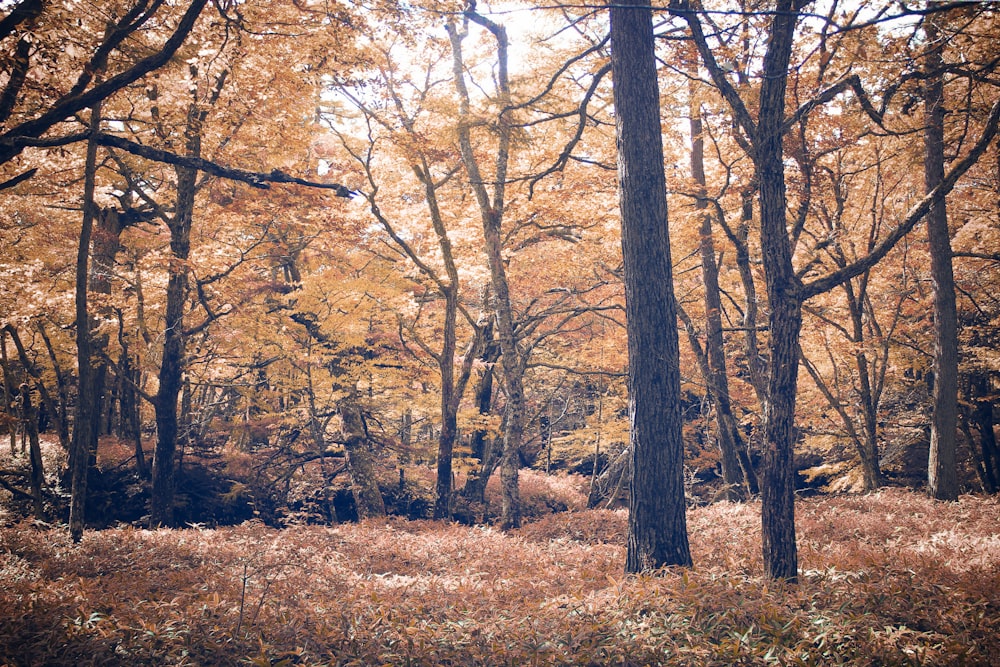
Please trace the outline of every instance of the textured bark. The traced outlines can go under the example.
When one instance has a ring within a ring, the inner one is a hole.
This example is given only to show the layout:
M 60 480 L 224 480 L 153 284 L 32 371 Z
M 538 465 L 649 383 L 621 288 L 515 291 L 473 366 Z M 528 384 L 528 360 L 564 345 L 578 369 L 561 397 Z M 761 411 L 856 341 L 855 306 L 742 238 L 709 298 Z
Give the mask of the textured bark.
M 461 396 L 457 394 L 455 384 L 454 362 L 456 349 L 456 324 L 458 305 L 457 282 L 451 282 L 445 292 L 445 316 L 442 345 L 439 362 L 441 377 L 441 415 L 442 419 L 438 450 L 435 506 L 433 512 L 433 518 L 438 519 L 450 518 L 451 513 L 451 504 L 453 473 L 452 463 L 454 446 L 457 436 L 457 410 Z
M 950 239 L 945 199 L 941 198 L 933 205 L 926 218 L 927 234 L 931 261 L 934 313 L 934 347 L 931 434 L 928 474 L 929 493 L 939 500 L 955 500 L 959 497 L 956 461 L 956 443 L 958 408 L 958 356 L 957 311 Z M 924 87 L 925 97 L 924 165 L 926 191 L 930 192 L 944 181 L 944 98 L 942 72 L 943 62 L 941 50 L 945 45 L 936 22 L 941 17 L 933 12 L 925 17 L 923 25 L 929 49 L 925 66 L 928 77 Z
M 95 214 L 94 199 L 97 145 L 94 141 L 89 141 L 86 152 L 83 203 L 83 217 L 76 264 L 75 299 L 78 375 L 78 398 L 69 458 L 71 494 L 69 518 L 69 528 L 73 542 L 79 542 L 82 537 L 85 521 L 88 470 L 92 452 L 96 453 L 98 437 L 100 406 L 100 395 L 94 386 L 94 379 L 101 374 L 100 361 L 94 359 L 91 346 L 90 318 L 88 298 L 89 261 Z M 91 109 L 90 129 L 97 131 L 100 124 L 100 102 Z
M 352 479 L 352 492 L 354 496 L 359 520 L 386 516 L 384 502 L 375 475 L 375 461 L 363 416 L 356 400 L 356 396 L 352 395 L 340 403 L 338 411 L 342 420 L 344 435 L 344 446 L 347 453 L 348 468 Z
M 184 316 L 188 295 L 188 271 L 187 262 L 190 252 L 190 237 L 195 202 L 197 171 L 182 167 L 176 167 L 177 189 L 175 211 L 169 222 L 171 256 L 168 265 L 168 279 L 164 317 L 163 347 L 159 372 L 159 386 L 154 402 L 157 436 L 153 457 L 150 514 L 150 526 L 172 526 L 174 519 L 173 512 L 177 441 L 179 432 L 178 399 L 182 386 L 185 353 Z M 201 122 L 205 115 L 192 104 L 185 133 L 186 153 L 199 157 L 201 150 Z
M 485 503 L 485 492 L 488 481 L 499 462 L 499 454 L 496 439 L 483 430 L 475 430 L 471 437 L 471 448 L 474 456 L 480 460 L 480 466 L 470 473 L 461 492 L 462 497 L 472 502 Z M 488 325 L 484 330 L 485 348 L 480 358 L 484 365 L 475 393 L 476 399 L 475 404 L 480 415 L 485 416 L 490 414 L 492 407 L 494 376 L 494 364 L 499 357 L 499 347 L 492 339 L 492 325 Z
M 787 76 L 797 15 L 796 1 L 780 0 L 777 5 L 770 32 L 770 43 L 765 57 L 756 138 L 754 145 L 757 170 L 759 178 L 761 247 L 770 310 L 769 321 L 769 346 L 770 368 L 764 423 L 764 467 L 761 484 L 763 547 L 766 572 L 772 578 L 793 581 L 797 579 L 797 551 L 795 538 L 793 453 L 795 438 L 794 419 L 799 357 L 799 336 L 802 322 L 800 281 L 795 277 L 790 241 L 786 227 L 785 179 L 782 140 Z
M 691 566 L 692 562 L 687 537 L 683 471 L 682 420 L 680 406 L 679 352 L 669 244 L 666 195 L 651 9 L 647 1 L 625 7 L 611 7 L 611 58 L 616 124 L 629 361 L 628 380 L 632 468 L 626 572 L 642 572 L 669 565 Z

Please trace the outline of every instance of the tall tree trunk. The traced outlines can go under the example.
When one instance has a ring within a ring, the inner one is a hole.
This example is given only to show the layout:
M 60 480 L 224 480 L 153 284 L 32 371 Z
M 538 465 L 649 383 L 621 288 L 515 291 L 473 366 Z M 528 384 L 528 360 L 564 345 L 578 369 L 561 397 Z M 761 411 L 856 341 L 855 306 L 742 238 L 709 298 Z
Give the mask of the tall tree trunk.
M 495 438 L 489 435 L 486 430 L 478 429 L 471 434 L 471 448 L 474 456 L 480 460 L 480 465 L 469 474 L 461 493 L 462 497 L 472 502 L 485 503 L 486 486 L 498 463 L 498 453 Z M 499 354 L 499 347 L 493 339 L 492 324 L 488 323 L 484 328 L 483 333 L 485 350 L 479 357 L 483 364 L 483 370 L 475 390 L 475 405 L 480 416 L 489 415 L 492 409 L 494 366 Z
M 934 313 L 934 346 L 931 436 L 928 473 L 928 486 L 931 496 L 941 500 L 956 500 L 958 496 L 956 445 L 958 402 L 958 356 L 957 311 L 946 203 L 943 198 L 935 203 L 926 217 L 927 233 L 931 261 Z M 942 71 L 944 43 L 938 25 L 940 14 L 930 13 L 924 17 L 923 26 L 928 46 L 926 65 L 925 100 L 925 189 L 929 192 L 944 181 L 944 97 Z
M 867 287 L 870 275 L 867 271 L 861 278 L 860 286 L 856 294 L 851 281 L 846 282 L 843 286 L 847 294 L 853 329 L 852 341 L 855 345 L 855 366 L 858 374 L 860 407 L 862 413 L 864 438 L 860 445 L 860 453 L 863 471 L 864 487 L 866 491 L 874 491 L 882 486 L 883 480 L 879 458 L 878 433 L 878 415 L 879 399 L 876 395 L 871 379 L 872 368 L 865 350 L 864 317 L 865 301 L 867 294 Z M 875 318 L 875 313 L 869 313 L 869 317 Z
M 70 533 L 74 542 L 79 542 L 82 537 L 85 521 L 88 471 L 92 452 L 96 452 L 98 437 L 100 406 L 100 395 L 95 389 L 95 379 L 99 374 L 100 361 L 94 359 L 91 344 L 90 318 L 88 300 L 89 259 L 96 207 L 94 201 L 97 143 L 92 139 L 88 142 L 85 161 L 85 176 L 83 200 L 83 218 L 77 256 L 75 294 L 77 338 L 78 384 L 77 406 L 69 457 L 71 492 L 69 520 Z M 92 107 L 90 125 L 92 131 L 97 132 L 100 126 L 101 106 L 99 102 Z
M 150 515 L 150 526 L 173 526 L 173 512 L 177 441 L 179 432 L 178 399 L 182 386 L 185 347 L 184 326 L 184 315 L 188 294 L 188 273 L 187 262 L 190 252 L 190 237 L 195 202 L 197 170 L 176 166 L 177 188 L 175 211 L 169 222 L 171 256 L 168 264 L 168 279 L 164 320 L 163 346 L 159 376 L 159 387 L 154 401 L 157 435 L 153 458 Z M 201 152 L 201 121 L 204 117 L 192 103 L 185 132 L 187 156 L 199 157 Z
M 786 225 L 786 192 L 782 141 L 787 77 L 800 0 L 779 0 L 769 33 L 769 45 L 764 59 L 757 128 L 754 144 L 756 166 L 759 179 L 761 246 L 769 307 L 769 349 L 770 365 L 764 423 L 764 468 L 761 481 L 763 552 L 766 572 L 772 579 L 797 580 L 797 554 L 794 517 L 794 487 L 793 451 L 796 437 L 794 423 L 799 357 L 799 337 L 802 321 L 801 284 L 794 271 L 790 241 Z
M 747 378 L 754 390 L 762 414 L 767 402 L 767 379 L 769 371 L 768 361 L 762 356 L 758 333 L 759 321 L 759 310 L 757 288 L 754 279 L 748 242 L 749 231 L 753 221 L 753 204 L 756 185 L 741 192 L 741 216 L 739 226 L 734 234 L 735 260 L 740 275 L 745 297 L 745 307 L 743 319 L 741 323 L 744 335 L 743 349 L 747 365 Z
M 508 42 L 505 28 L 470 10 L 464 16 L 490 31 L 497 43 L 497 68 L 498 104 L 502 111 L 497 121 L 498 138 L 492 199 L 486 189 L 484 179 L 474 152 L 471 139 L 469 94 L 466 86 L 461 44 L 466 32 L 460 31 L 454 23 L 448 23 L 447 28 L 452 46 L 454 83 L 459 96 L 459 121 L 458 134 L 461 156 L 480 209 L 484 234 L 485 249 L 491 277 L 492 300 L 507 396 L 501 467 L 502 502 L 501 525 L 504 529 L 517 528 L 521 522 L 521 513 L 518 480 L 524 416 L 524 396 L 523 379 L 525 364 L 516 339 L 512 306 L 504 259 L 501 233 L 505 203 L 505 192 L 511 135 L 510 100 L 508 73 Z
M 648 571 L 667 565 L 692 565 L 687 536 L 683 470 L 682 419 L 680 405 L 679 348 L 668 231 L 667 207 L 651 8 L 648 1 L 611 7 L 611 59 L 616 122 L 629 362 L 628 378 L 632 479 L 630 488 L 628 546 L 626 568 L 628 572 Z
M 452 460 L 455 441 L 457 437 L 457 412 L 460 396 L 456 396 L 454 365 L 456 348 L 456 326 L 458 303 L 457 284 L 451 283 L 445 293 L 445 317 L 441 355 L 439 361 L 441 376 L 441 411 L 442 421 L 437 460 L 436 496 L 433 514 L 434 519 L 445 519 L 451 516 L 451 503 L 453 472 Z
M 704 167 L 704 139 L 700 105 L 695 98 L 693 82 L 690 87 L 691 172 L 697 188 L 695 205 L 700 217 L 700 248 L 706 327 L 705 346 L 708 374 L 704 377 L 715 412 L 717 436 L 722 458 L 722 471 L 727 497 L 731 500 L 737 500 L 741 497 L 740 488 L 744 483 L 750 494 L 755 495 L 759 492 L 756 477 L 732 410 L 728 381 L 722 330 L 722 304 L 711 217 L 708 211 L 707 182 Z M 697 75 L 696 51 L 692 67 Z

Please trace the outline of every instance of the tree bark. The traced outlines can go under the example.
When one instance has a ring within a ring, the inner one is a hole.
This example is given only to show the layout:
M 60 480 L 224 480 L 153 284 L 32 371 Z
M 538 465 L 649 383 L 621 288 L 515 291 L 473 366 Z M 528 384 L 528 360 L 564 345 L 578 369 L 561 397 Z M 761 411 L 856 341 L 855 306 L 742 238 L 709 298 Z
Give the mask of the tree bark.
M 36 519 L 41 520 L 45 519 L 43 499 L 44 473 L 40 447 L 37 417 L 37 413 L 31 400 L 31 387 L 25 382 L 20 388 L 21 394 L 23 421 L 29 438 L 30 483 L 34 514 Z
M 485 503 L 486 486 L 498 463 L 498 455 L 496 439 L 484 430 L 475 430 L 471 437 L 471 448 L 474 456 L 480 460 L 480 466 L 469 474 L 461 493 L 462 497 L 472 502 Z M 499 348 L 492 336 L 492 324 L 488 323 L 483 332 L 485 348 L 479 359 L 485 364 L 475 391 L 475 404 L 481 416 L 489 415 L 492 409 L 494 366 L 499 354 Z
M 707 359 L 707 373 L 704 377 L 715 413 L 717 437 L 722 457 L 722 473 L 726 497 L 731 500 L 740 500 L 740 488 L 743 484 L 752 496 L 759 492 L 755 473 L 732 411 L 722 330 L 722 304 L 711 217 L 708 211 L 707 192 L 707 181 L 704 168 L 704 139 L 700 104 L 695 100 L 693 84 L 690 85 L 691 172 L 697 187 L 695 207 L 700 217 L 700 241 L 701 269 L 704 292 L 705 324 L 705 352 Z M 697 75 L 697 59 L 692 66 Z
M 58 404 L 50 411 L 56 418 L 57 431 L 60 443 L 65 450 L 69 450 L 70 446 L 68 407 L 69 402 L 66 378 L 53 346 L 42 321 L 40 319 L 36 322 L 39 333 L 42 338 L 52 365 L 54 374 L 56 379 L 57 393 L 59 399 Z M 47 392 L 43 392 L 43 399 Z
M 375 475 L 375 462 L 362 413 L 353 394 L 340 403 L 338 410 L 342 420 L 344 435 L 344 446 L 347 453 L 348 468 L 352 479 L 352 488 L 359 520 L 386 516 L 384 502 Z
M 611 6 L 611 58 L 616 124 L 629 361 L 628 378 L 632 479 L 630 487 L 627 572 L 642 572 L 669 565 L 691 566 L 692 562 L 687 536 L 683 470 L 682 419 L 680 405 L 679 347 L 669 242 L 666 194 L 651 7 L 648 2 Z
M 78 375 L 78 393 L 76 414 L 69 456 L 71 494 L 69 520 L 69 528 L 73 542 L 79 542 L 82 538 L 85 521 L 88 470 L 92 452 L 96 453 L 98 437 L 100 406 L 100 395 L 94 386 L 95 378 L 100 375 L 100 360 L 94 359 L 91 344 L 91 326 L 88 299 L 90 250 L 96 207 L 94 202 L 97 144 L 92 140 L 88 142 L 85 161 L 85 177 L 83 199 L 83 218 L 77 254 L 75 292 Z M 90 125 L 93 132 L 100 128 L 101 106 L 99 101 L 92 107 Z
M 157 435 L 153 458 L 150 515 L 150 526 L 172 526 L 174 521 L 173 512 L 177 440 L 179 432 L 178 399 L 183 382 L 185 343 L 184 328 L 184 315 L 188 294 L 188 271 L 187 262 L 190 252 L 190 237 L 195 203 L 197 171 L 183 167 L 175 167 L 177 186 L 175 212 L 169 221 L 171 258 L 168 263 L 168 279 L 164 320 L 163 347 L 159 372 L 159 387 L 154 401 Z M 201 151 L 201 123 L 205 116 L 193 103 L 190 108 L 185 135 L 187 155 L 198 157 Z
M 793 268 L 791 246 L 786 226 L 786 192 L 782 142 L 786 84 L 794 31 L 798 16 L 797 0 L 780 0 L 777 5 L 769 34 L 770 42 L 764 60 L 756 139 L 754 143 L 755 161 L 759 178 L 761 246 L 770 312 L 769 319 L 770 340 L 769 345 L 770 369 L 764 421 L 764 469 L 761 482 L 763 549 L 766 572 L 772 579 L 797 580 L 797 554 L 794 519 L 794 487 L 793 452 L 795 440 L 794 420 L 799 358 L 799 337 L 802 320 L 800 283 Z
M 928 241 L 931 261 L 934 313 L 934 348 L 931 435 L 928 474 L 928 489 L 933 498 L 943 500 L 958 500 L 958 485 L 956 459 L 956 445 L 958 402 L 958 354 L 957 311 L 950 239 L 946 203 L 942 197 L 931 208 L 926 219 Z M 944 181 L 944 96 L 942 75 L 944 42 L 938 26 L 939 14 L 931 13 L 924 17 L 923 26 L 929 49 L 926 62 L 925 103 L 924 160 L 926 192 L 930 192 Z

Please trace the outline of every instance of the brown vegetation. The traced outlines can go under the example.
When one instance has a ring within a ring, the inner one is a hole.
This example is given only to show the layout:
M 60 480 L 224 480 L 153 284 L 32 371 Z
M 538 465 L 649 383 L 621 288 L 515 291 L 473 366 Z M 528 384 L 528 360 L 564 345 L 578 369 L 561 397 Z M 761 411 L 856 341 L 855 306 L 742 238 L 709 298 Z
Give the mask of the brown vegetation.
M 696 569 L 642 576 L 623 575 L 626 516 L 621 510 L 572 511 L 550 515 L 514 533 L 435 522 L 392 519 L 331 527 L 297 526 L 275 531 L 255 522 L 232 528 L 151 531 L 126 528 L 87 533 L 77 546 L 63 530 L 38 529 L 27 523 L 0 530 L 0 662 L 9 665 L 149 664 L 472 665 L 628 664 L 729 665 L 740 664 L 987 665 L 1000 663 L 1000 536 L 996 531 L 997 499 L 968 496 L 943 506 L 911 491 L 885 490 L 876 494 L 800 500 L 797 514 L 802 568 L 797 587 L 766 581 L 760 554 L 759 505 L 722 503 L 690 511 L 691 543 Z

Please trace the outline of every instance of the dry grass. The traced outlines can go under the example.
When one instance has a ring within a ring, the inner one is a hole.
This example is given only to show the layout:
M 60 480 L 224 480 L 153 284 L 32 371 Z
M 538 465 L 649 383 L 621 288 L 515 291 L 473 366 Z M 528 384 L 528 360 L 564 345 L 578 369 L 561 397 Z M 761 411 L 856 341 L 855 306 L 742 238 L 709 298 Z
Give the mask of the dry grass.
M 393 521 L 328 527 L 303 526 L 276 531 L 256 524 L 217 530 L 112 530 L 88 533 L 80 545 L 71 545 L 65 533 L 20 525 L 0 532 L 0 663 L 13 665 L 162 664 L 501 665 L 604 664 L 751 665 L 1000 665 L 1000 551 L 997 500 L 967 497 L 955 504 L 939 504 L 907 491 L 886 491 L 879 494 L 805 500 L 798 505 L 802 574 L 798 586 L 775 585 L 762 579 L 757 505 L 722 504 L 692 510 L 688 516 L 697 568 L 640 577 L 623 576 L 625 514 L 611 511 L 567 512 L 547 517 L 513 534 L 432 522 Z

